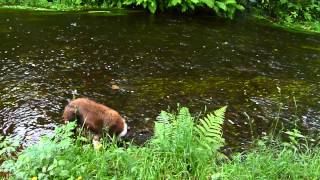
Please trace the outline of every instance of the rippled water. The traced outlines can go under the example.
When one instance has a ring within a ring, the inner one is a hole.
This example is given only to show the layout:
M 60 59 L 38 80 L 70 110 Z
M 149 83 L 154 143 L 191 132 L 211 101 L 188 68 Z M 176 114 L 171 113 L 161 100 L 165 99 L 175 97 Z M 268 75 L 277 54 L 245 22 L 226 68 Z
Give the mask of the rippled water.
M 141 142 L 150 136 L 152 132 L 153 121 L 161 110 L 175 109 L 178 102 L 188 107 L 195 113 L 205 109 L 212 110 L 228 104 L 227 119 L 225 123 L 225 136 L 231 146 L 237 146 L 250 141 L 251 134 L 247 118 L 252 119 L 253 133 L 255 137 L 271 131 L 272 124 L 278 116 L 285 127 L 292 127 L 296 119 L 301 130 L 315 135 L 320 128 L 320 36 L 289 32 L 250 21 L 226 22 L 209 17 L 187 17 L 151 16 L 138 12 L 112 13 L 84 13 L 80 14 L 68 13 L 19 12 L 0 10 L 0 134 L 20 136 L 24 138 L 24 142 L 35 140 L 41 135 L 51 133 L 54 128 L 60 124 L 63 108 L 72 97 L 72 91 L 77 90 L 77 97 L 88 97 L 116 109 L 128 119 L 130 127 L 130 136 Z M 112 84 L 120 86 L 120 90 L 111 89 Z

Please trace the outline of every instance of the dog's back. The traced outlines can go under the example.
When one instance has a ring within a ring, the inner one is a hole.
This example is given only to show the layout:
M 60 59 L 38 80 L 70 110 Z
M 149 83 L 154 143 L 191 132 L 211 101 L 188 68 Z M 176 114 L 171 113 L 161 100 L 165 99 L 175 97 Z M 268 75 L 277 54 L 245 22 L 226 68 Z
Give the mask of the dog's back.
M 66 106 L 63 114 L 63 118 L 65 122 L 71 121 L 72 120 L 77 119 L 78 124 L 83 124 L 84 122 L 85 127 L 89 129 L 93 132 L 100 137 L 101 133 L 104 128 L 109 128 L 109 133 L 114 134 L 121 136 L 126 135 L 127 131 L 127 125 L 125 122 L 124 118 L 122 118 L 118 112 L 108 107 L 85 98 L 79 98 L 74 100 L 73 100 Z

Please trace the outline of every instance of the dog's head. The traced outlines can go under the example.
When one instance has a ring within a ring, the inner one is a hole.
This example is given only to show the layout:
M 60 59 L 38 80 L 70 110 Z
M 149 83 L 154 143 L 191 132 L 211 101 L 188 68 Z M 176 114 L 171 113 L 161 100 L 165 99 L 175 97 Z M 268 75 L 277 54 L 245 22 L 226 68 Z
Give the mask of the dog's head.
M 127 125 L 125 121 L 126 120 L 122 118 L 123 125 L 123 129 L 119 135 L 119 137 L 124 137 L 127 133 L 128 126 Z
M 123 137 L 127 134 L 128 128 L 128 126 L 124 118 L 122 117 L 116 112 L 116 113 L 111 116 L 106 116 L 110 119 L 108 119 L 108 124 L 104 125 L 108 127 L 109 134 L 114 134 L 118 136 L 119 137 Z

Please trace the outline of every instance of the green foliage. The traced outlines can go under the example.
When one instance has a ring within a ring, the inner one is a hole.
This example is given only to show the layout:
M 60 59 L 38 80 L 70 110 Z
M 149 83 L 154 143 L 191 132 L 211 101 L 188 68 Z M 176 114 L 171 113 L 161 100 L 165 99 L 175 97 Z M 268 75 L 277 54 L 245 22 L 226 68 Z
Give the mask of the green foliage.
M 141 6 L 146 9 L 147 9 L 152 13 L 154 14 L 156 12 L 157 8 L 157 1 L 155 0 L 126 0 L 122 3 L 125 5 L 130 5 Z
M 11 158 L 12 154 L 16 152 L 20 145 L 20 143 L 19 139 L 15 139 L 11 137 L 4 137 L 0 136 L 0 159 L 5 158 Z
M 200 119 L 200 124 L 198 125 L 197 126 L 195 130 L 198 132 L 199 138 L 199 144 L 205 147 L 209 150 L 217 151 L 220 147 L 224 145 L 224 139 L 222 136 L 222 128 L 224 117 L 225 112 L 226 110 L 226 106 L 215 111 L 214 114 L 208 114 L 204 119 Z
M 320 150 L 319 146 L 310 146 L 307 141 L 308 137 L 303 135 L 302 133 L 295 129 L 292 131 L 283 132 L 288 136 L 288 140 L 283 142 L 279 137 L 275 137 L 272 135 L 262 137 L 260 140 L 256 140 L 253 144 L 255 147 L 248 149 L 243 152 L 233 156 L 233 160 L 222 164 L 221 169 L 223 172 L 224 179 L 246 179 L 318 179 L 320 176 L 319 166 L 320 160 Z
M 19 154 L 16 160 L 11 159 L 4 162 L 1 167 L 2 170 L 11 174 L 14 174 L 15 179 L 23 179 L 27 177 L 31 177 L 36 176 L 40 179 L 46 179 L 56 177 L 57 174 L 62 175 L 59 177 L 67 177 L 66 169 L 63 169 L 64 160 L 56 160 L 59 156 L 63 155 L 64 151 L 69 148 L 73 145 L 71 136 L 73 135 L 72 131 L 75 127 L 75 123 L 70 123 L 62 128 L 56 128 L 54 137 L 46 136 L 41 139 L 39 143 L 33 145 L 27 148 Z
M 25 0 L 27 1 L 22 1 L 23 5 L 35 7 L 48 7 L 48 1 L 46 0 Z
M 171 169 L 178 170 L 181 172 L 185 172 L 183 176 L 190 177 L 195 176 L 204 178 L 215 170 L 213 169 L 216 159 L 224 158 L 224 155 L 218 151 L 224 144 L 224 139 L 222 136 L 222 124 L 226 107 L 224 107 L 214 112 L 215 115 L 210 114 L 205 118 L 199 120 L 200 124 L 196 124 L 194 119 L 190 114 L 188 108 L 181 108 L 176 115 L 174 114 L 162 111 L 155 125 L 154 136 L 149 143 L 148 147 L 153 150 L 155 154 L 159 154 L 162 158 L 169 159 L 175 159 L 175 163 L 167 167 L 162 167 L 161 171 L 174 175 Z M 174 167 L 176 163 L 179 167 Z M 213 166 L 208 166 L 209 163 Z
M 310 138 L 305 136 L 297 129 L 293 129 L 292 131 L 286 131 L 285 133 L 288 137 L 289 141 L 287 142 L 283 142 L 282 145 L 284 145 L 286 147 L 290 148 L 295 151 L 309 150 L 309 146 L 314 146 L 314 144 L 312 144 L 308 143 L 314 141 Z
M 175 113 L 161 112 L 155 123 L 154 135 L 142 148 L 128 143 L 123 147 L 119 147 L 116 137 L 111 140 L 103 139 L 102 148 L 98 150 L 93 149 L 92 145 L 85 140 L 80 135 L 74 139 L 73 135 L 74 123 L 69 123 L 61 128 L 57 128 L 54 136 L 43 137 L 39 142 L 18 153 L 16 158 L 9 155 L 15 150 L 7 147 L 17 147 L 17 143 L 8 139 L 1 142 L 1 156 L 5 161 L 1 164 L 0 172 L 6 172 L 10 174 L 9 179 L 29 179 L 33 177 L 40 179 L 318 179 L 320 175 L 319 167 L 320 161 L 320 149 L 316 148 L 312 150 L 307 147 L 302 151 L 299 150 L 300 144 L 305 137 L 298 130 L 288 131 L 289 145 L 272 140 L 270 144 L 266 139 L 258 141 L 257 147 L 242 154 L 235 155 L 230 161 L 217 161 L 223 156 L 218 150 L 223 146 L 222 127 L 226 106 L 200 119 L 192 117 L 188 109 L 183 107 Z
M 193 140 L 193 122 L 194 124 L 193 119 L 190 114 L 187 108 L 181 108 L 178 112 L 178 114 L 176 115 L 168 113 L 163 111 L 161 112 L 157 122 L 155 122 L 155 126 L 154 137 L 151 141 L 151 143 L 160 149 L 165 150 L 169 149 L 176 150 L 180 150 L 190 145 L 190 144 Z
M 214 11 L 218 16 L 222 16 L 227 17 L 232 19 L 233 18 L 236 11 L 236 10 L 240 10 L 240 11 L 244 10 L 244 7 L 236 2 L 236 0 L 164 0 L 160 1 L 152 0 L 125 0 L 124 3 L 126 5 L 130 5 L 143 6 L 144 8 L 148 8 L 151 13 L 155 13 L 159 8 L 162 11 L 174 8 L 184 13 L 188 11 L 193 11 L 197 8 L 208 8 Z
M 0 6 L 3 5 L 18 5 L 28 7 L 32 7 L 37 8 L 35 7 L 44 8 L 62 9 L 67 9 L 79 7 L 83 2 L 83 0 L 52 0 L 52 2 L 50 2 L 47 0 L 0 0 Z
M 180 8 L 181 12 L 192 11 L 200 7 L 212 9 L 216 14 L 220 16 L 224 16 L 232 19 L 233 18 L 236 11 L 237 10 L 243 11 L 244 7 L 236 2 L 236 0 L 169 0 L 166 4 L 170 7 L 175 7 Z
M 153 14 L 159 10 L 164 11 L 173 10 L 171 9 L 177 10 L 183 13 L 195 11 L 193 10 L 198 9 L 211 9 L 216 15 L 224 17 L 233 18 L 235 13 L 238 10 L 242 12 L 245 8 L 234 0 L 53 0 L 52 4 L 45 0 L 0 0 L 0 4 L 7 5 L 21 5 L 33 7 L 41 7 L 59 9 L 63 9 L 83 7 L 105 7 L 103 8 L 115 7 L 119 8 L 127 6 L 128 7 L 132 6 L 141 7 L 148 10 Z
M 320 32 L 320 0 L 239 0 L 238 2 L 245 6 L 248 11 L 253 10 L 252 12 L 259 18 L 266 19 L 272 22 L 276 25 L 280 25 L 280 26 L 296 30 L 301 30 L 309 32 Z
M 249 150 L 246 154 L 239 154 L 233 157 L 233 160 L 227 163 L 222 164 L 221 170 L 223 171 L 223 175 L 224 179 L 319 179 L 320 175 L 319 167 L 320 161 L 320 151 L 319 147 L 312 150 L 307 150 L 303 152 L 299 152 L 292 149 L 280 146 L 261 145 L 253 150 Z
M 320 16 L 320 1 L 316 0 L 262 0 L 261 3 L 258 3 L 258 7 L 259 7 L 267 12 L 272 16 L 276 18 L 281 19 L 288 23 L 291 23 L 299 21 L 312 21 L 319 20 Z
M 104 178 L 128 177 L 142 179 L 154 179 L 171 177 L 180 178 L 191 178 L 193 177 L 206 178 L 215 171 L 216 158 L 221 154 L 217 150 L 223 145 L 222 130 L 222 126 L 225 109 L 225 107 L 199 121 L 202 122 L 198 126 L 187 108 L 180 108 L 176 114 L 169 113 L 162 111 L 155 125 L 155 134 L 148 143 L 143 147 L 139 147 L 129 144 L 126 148 L 118 147 L 115 138 L 112 142 L 105 140 L 102 142 L 103 146 L 100 150 L 94 150 L 90 144 L 83 143 L 81 136 L 72 141 L 74 123 L 70 123 L 61 128 L 57 128 L 54 136 L 48 137 L 43 137 L 40 142 L 29 147 L 19 153 L 16 159 L 7 159 L 1 166 L 0 171 L 11 173 L 11 179 L 20 179 L 34 177 L 38 177 L 38 179 L 75 179 L 80 176 L 85 179 L 89 179 L 93 177 Z

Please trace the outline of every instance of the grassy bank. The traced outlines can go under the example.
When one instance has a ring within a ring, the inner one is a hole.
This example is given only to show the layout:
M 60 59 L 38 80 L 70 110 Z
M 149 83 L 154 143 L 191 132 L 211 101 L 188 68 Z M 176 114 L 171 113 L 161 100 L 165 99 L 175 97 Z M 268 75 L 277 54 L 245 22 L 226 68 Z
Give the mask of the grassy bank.
M 42 138 L 40 142 L 17 153 L 15 150 L 18 144 L 9 145 L 11 140 L 6 140 L 1 143 L 2 148 L 0 152 L 3 162 L 1 166 L 1 171 L 6 173 L 9 179 L 86 179 L 171 179 L 252 179 L 317 179 L 320 175 L 320 149 L 299 148 L 298 138 L 304 138 L 298 133 L 290 133 L 291 142 L 287 143 L 266 143 L 271 141 L 262 140 L 257 142 L 255 147 L 241 154 L 237 154 L 231 157 L 227 157 L 219 151 L 224 144 L 222 133 L 222 125 L 224 117 L 225 107 L 201 118 L 192 117 L 187 108 L 180 108 L 177 113 L 161 112 L 155 124 L 154 135 L 144 146 L 136 146 L 130 143 L 123 144 L 107 137 L 103 141 L 100 149 L 95 150 L 88 139 L 77 134 L 73 135 L 74 123 L 56 129 L 54 136 Z
M 320 161 L 320 150 L 319 148 L 302 152 L 295 151 L 286 147 L 261 147 L 250 151 L 245 155 L 240 155 L 234 156 L 234 158 L 231 162 L 225 163 L 220 167 L 223 176 L 227 179 L 234 179 L 235 176 L 237 180 L 238 179 L 314 179 L 318 179 L 320 176 L 320 171 L 319 167 Z

